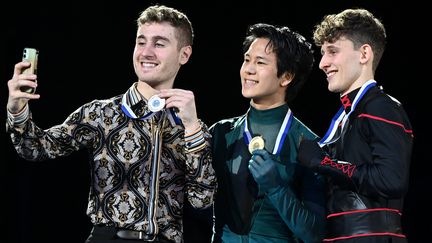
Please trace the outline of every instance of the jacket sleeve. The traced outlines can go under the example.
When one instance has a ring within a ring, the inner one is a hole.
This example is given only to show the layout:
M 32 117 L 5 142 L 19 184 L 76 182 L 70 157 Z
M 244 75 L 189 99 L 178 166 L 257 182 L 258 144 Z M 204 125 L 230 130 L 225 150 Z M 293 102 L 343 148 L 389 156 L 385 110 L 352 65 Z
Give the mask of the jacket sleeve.
M 267 196 L 275 207 L 286 224 L 296 236 L 306 243 L 322 242 L 325 231 L 325 182 L 323 177 L 311 171 L 307 171 L 303 174 L 300 188 L 294 190 L 293 185 L 287 186 L 281 186 L 267 194 Z
M 44 130 L 40 128 L 33 122 L 32 115 L 28 107 L 17 117 L 9 114 L 6 125 L 6 130 L 10 135 L 13 144 L 19 156 L 30 161 L 40 161 L 68 155 L 84 146 L 87 146 L 95 137 L 95 131 L 91 125 L 83 122 L 89 114 L 89 110 L 92 109 L 90 103 L 81 107 L 71 114 L 62 124 L 54 126 L 48 129 Z
M 210 141 L 211 136 L 207 127 L 204 123 L 201 122 L 201 129 L 190 135 L 185 137 L 186 165 L 186 186 L 188 202 L 195 208 L 206 208 L 212 205 L 217 186 L 215 172 L 212 165 L 212 161 Z
M 298 147 L 301 141 L 305 139 L 315 139 L 316 135 L 302 124 L 298 123 L 297 127 L 292 127 L 293 131 L 297 131 L 290 140 L 292 145 L 291 145 L 289 154 L 290 158 L 285 168 L 288 179 L 287 183 L 283 184 L 267 194 L 268 197 L 285 223 L 296 236 L 306 243 L 322 242 L 325 232 L 326 195 L 326 181 L 324 177 L 308 168 L 304 167 L 299 164 L 297 159 Z
M 395 102 L 389 103 L 389 100 L 379 99 L 367 106 L 364 113 L 359 114 L 357 118 L 361 124 L 361 134 L 366 138 L 370 148 L 372 163 L 361 163 L 353 173 L 353 179 L 360 192 L 371 195 L 378 195 L 389 198 L 399 198 L 405 194 L 408 188 L 409 170 L 413 140 L 413 136 L 410 123 L 400 104 Z

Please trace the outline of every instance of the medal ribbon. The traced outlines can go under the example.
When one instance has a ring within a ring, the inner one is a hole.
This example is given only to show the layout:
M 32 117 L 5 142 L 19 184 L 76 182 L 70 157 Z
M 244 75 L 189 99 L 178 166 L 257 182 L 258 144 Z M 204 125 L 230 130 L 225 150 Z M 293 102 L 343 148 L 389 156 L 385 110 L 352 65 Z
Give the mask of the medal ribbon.
M 145 120 L 150 118 L 156 114 L 158 112 L 154 112 L 150 111 L 143 116 L 141 117 L 136 116 L 136 115 L 132 110 L 130 106 L 128 105 L 126 95 L 123 95 L 122 100 L 121 108 L 124 113 L 129 117 L 135 119 Z M 168 109 L 163 109 L 167 111 L 168 111 L 168 119 L 170 120 L 171 124 L 177 124 L 177 125 L 181 124 L 181 121 L 174 110 L 175 109 L 170 108 Z
M 355 97 L 350 110 L 347 115 L 343 105 L 332 119 L 330 126 L 325 135 L 319 142 L 320 146 L 323 147 L 324 145 L 333 143 L 338 140 L 348 119 L 350 114 L 354 111 L 357 105 L 361 99 L 364 95 L 371 87 L 376 86 L 376 80 L 370 80 L 362 85 L 359 91 Z M 341 131 L 337 134 L 338 130 Z
M 283 122 L 279 131 L 274 148 L 272 153 L 276 155 L 280 153 L 282 146 L 290 127 L 293 117 L 291 110 L 288 107 L 288 110 L 286 114 Z M 247 120 L 247 115 L 245 120 L 244 127 L 244 131 L 243 136 L 245 140 L 246 145 L 248 146 L 252 138 L 251 133 L 249 132 Z
M 122 100 L 121 108 L 123 111 L 127 116 L 132 118 L 135 119 L 145 120 L 155 115 L 157 113 L 151 112 L 151 111 L 147 113 L 143 116 L 141 117 L 137 117 L 135 113 L 132 110 L 128 104 L 127 105 L 126 95 L 123 95 Z

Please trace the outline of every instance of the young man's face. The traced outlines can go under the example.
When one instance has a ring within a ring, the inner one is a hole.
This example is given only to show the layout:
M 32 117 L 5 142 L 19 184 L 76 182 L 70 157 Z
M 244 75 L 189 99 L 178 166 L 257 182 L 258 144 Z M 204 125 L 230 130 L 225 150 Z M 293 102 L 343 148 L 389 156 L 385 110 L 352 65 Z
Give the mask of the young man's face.
M 324 42 L 321 48 L 322 57 L 318 67 L 326 73 L 328 84 L 328 89 L 332 92 L 343 94 L 345 94 L 361 86 L 361 84 L 359 84 L 363 66 L 360 61 L 361 57 L 361 51 L 354 49 L 353 42 L 345 38 L 341 38 L 332 43 Z
M 133 60 L 134 68 L 139 80 L 147 83 L 154 88 L 172 88 L 174 80 L 181 65 L 187 62 L 191 53 L 191 46 L 183 47 L 179 49 L 178 39 L 176 37 L 176 29 L 168 23 L 162 22 L 164 23 L 145 23 L 138 28 L 137 33 L 136 43 L 133 55 Z
M 244 61 L 241 67 L 240 72 L 242 88 L 242 95 L 246 98 L 251 98 L 253 104 L 261 105 L 267 107 L 273 107 L 276 105 L 284 103 L 286 86 L 290 82 L 283 79 L 284 75 L 280 78 L 277 77 L 277 60 L 276 55 L 272 50 L 271 46 L 268 46 L 269 40 L 264 38 L 259 38 L 254 40 L 244 55 Z

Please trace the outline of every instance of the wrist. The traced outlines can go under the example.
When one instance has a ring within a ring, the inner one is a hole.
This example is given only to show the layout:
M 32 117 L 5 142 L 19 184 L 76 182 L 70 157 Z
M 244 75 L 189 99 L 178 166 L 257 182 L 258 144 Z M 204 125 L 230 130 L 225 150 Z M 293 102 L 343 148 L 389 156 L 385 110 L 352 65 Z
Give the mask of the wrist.
M 277 185 L 273 187 L 271 187 L 269 188 L 266 193 L 268 195 L 270 195 L 278 191 L 282 188 L 282 185 Z
M 185 124 L 185 129 L 184 131 L 186 136 L 189 135 L 193 134 L 200 130 L 201 130 L 201 122 L 198 118 L 196 121 L 186 126 Z
M 26 103 L 22 108 L 14 109 L 9 108 L 11 107 L 7 107 L 7 111 L 10 115 L 15 117 L 19 116 L 25 112 L 28 108 L 28 104 Z
M 28 105 L 26 104 L 22 110 L 15 114 L 13 113 L 9 110 L 7 110 L 7 120 L 9 124 L 15 126 L 23 124 L 29 119 L 30 113 Z

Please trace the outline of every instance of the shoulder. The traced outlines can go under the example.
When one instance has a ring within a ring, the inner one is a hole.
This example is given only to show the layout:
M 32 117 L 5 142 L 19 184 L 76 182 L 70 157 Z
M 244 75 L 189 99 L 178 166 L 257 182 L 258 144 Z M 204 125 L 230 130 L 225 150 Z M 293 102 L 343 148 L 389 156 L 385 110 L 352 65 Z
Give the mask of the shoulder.
M 301 138 L 312 139 L 312 140 L 318 137 L 312 130 L 296 117 L 293 117 L 290 129 L 290 133 L 295 135 L 299 135 Z
M 405 119 L 406 115 L 402 105 L 397 99 L 383 92 L 380 92 L 371 98 L 364 104 L 363 111 L 360 111 L 360 117 L 363 113 L 363 117 L 366 114 L 370 116 L 384 119 L 388 119 L 401 121 L 401 120 Z
M 89 102 L 83 105 L 81 108 L 87 110 L 103 110 L 107 108 L 110 109 L 117 109 L 114 107 L 116 107 L 121 104 L 121 99 L 122 95 L 120 95 L 106 99 L 96 99 Z
M 366 127 L 373 126 L 378 126 L 382 131 L 383 125 L 387 126 L 388 125 L 397 129 L 402 128 L 405 133 L 412 135 L 412 130 L 410 122 L 407 114 L 398 100 L 387 94 L 381 92 L 375 95 L 363 104 L 363 108 L 358 110 L 356 116 L 360 119 L 365 122 Z
M 210 131 L 213 132 L 217 131 L 222 130 L 226 131 L 231 130 L 237 127 L 242 124 L 243 124 L 245 118 L 245 114 L 240 116 L 229 118 L 223 119 L 215 123 L 210 127 Z

